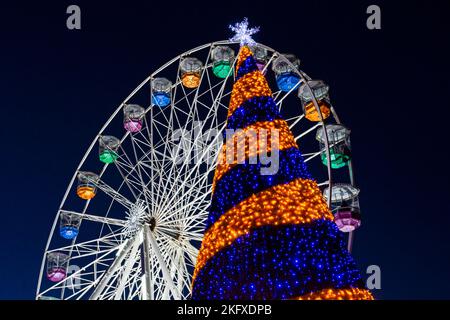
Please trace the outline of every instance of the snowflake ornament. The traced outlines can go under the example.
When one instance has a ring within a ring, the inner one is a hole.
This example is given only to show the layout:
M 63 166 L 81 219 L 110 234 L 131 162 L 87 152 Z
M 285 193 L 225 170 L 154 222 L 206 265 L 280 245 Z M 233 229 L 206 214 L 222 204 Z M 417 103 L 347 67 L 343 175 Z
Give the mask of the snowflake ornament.
M 229 25 L 229 28 L 236 34 L 229 40 L 234 42 L 239 41 L 241 46 L 247 45 L 250 46 L 254 45 L 257 43 L 252 39 L 252 35 L 256 34 L 260 29 L 259 27 L 249 28 L 249 26 L 248 19 L 245 17 L 242 22 L 237 23 L 233 25 Z

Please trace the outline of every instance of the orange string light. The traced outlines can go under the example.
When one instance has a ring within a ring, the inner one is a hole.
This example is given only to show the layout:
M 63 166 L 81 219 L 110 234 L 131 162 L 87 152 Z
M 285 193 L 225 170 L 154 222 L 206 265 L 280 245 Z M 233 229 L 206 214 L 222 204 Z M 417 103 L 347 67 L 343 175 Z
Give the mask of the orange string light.
M 236 64 L 236 66 L 235 71 L 236 69 L 236 74 L 242 64 L 247 58 L 253 54 L 249 47 L 247 46 L 242 46 L 240 50 Z
M 317 122 L 321 121 L 321 119 L 319 113 L 316 108 L 313 102 L 311 101 L 304 107 L 305 118 L 313 122 Z M 323 120 L 327 119 L 330 116 L 331 112 L 330 106 L 326 101 L 322 100 L 321 100 L 317 102 L 321 111 Z
M 228 112 L 228 117 L 230 117 L 234 112 L 241 104 L 249 99 L 256 97 L 267 96 L 271 96 L 272 92 L 268 85 L 267 81 L 260 71 L 255 71 L 249 73 L 245 75 L 235 82 L 232 92 Z
M 318 292 L 315 292 L 292 299 L 294 300 L 374 300 L 373 295 L 368 290 L 364 289 L 352 288 L 347 289 L 328 289 L 322 290 Z

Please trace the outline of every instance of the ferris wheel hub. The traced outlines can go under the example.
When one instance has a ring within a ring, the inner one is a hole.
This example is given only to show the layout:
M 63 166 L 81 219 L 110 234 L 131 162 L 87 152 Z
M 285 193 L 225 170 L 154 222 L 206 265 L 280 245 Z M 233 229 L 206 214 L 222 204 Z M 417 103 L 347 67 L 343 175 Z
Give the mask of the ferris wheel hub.
M 149 215 L 147 209 L 147 208 L 144 202 L 139 200 L 134 204 L 133 204 L 128 212 L 126 212 L 127 216 L 125 222 L 124 231 L 127 237 L 131 237 L 141 230 L 145 223 L 149 219 Z
M 148 224 L 151 231 L 153 232 L 155 229 L 156 225 L 156 221 L 155 217 L 151 216 L 153 217 L 147 217 L 146 222 L 146 224 Z

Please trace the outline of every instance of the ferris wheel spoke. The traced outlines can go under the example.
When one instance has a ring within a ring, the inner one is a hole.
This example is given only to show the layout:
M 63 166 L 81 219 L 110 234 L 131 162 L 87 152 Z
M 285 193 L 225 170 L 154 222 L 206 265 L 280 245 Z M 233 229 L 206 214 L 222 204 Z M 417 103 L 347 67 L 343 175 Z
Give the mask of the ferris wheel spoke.
M 201 205 L 204 200 L 210 195 L 210 190 L 207 190 L 209 185 L 206 180 L 204 193 L 199 187 L 200 193 L 192 195 L 189 193 L 194 190 L 194 186 L 190 186 L 188 190 L 179 197 L 183 200 L 183 198 L 187 198 L 189 201 L 189 203 L 184 205 L 177 208 L 178 202 L 170 206 L 166 206 L 164 209 L 166 214 L 169 213 L 168 215 L 162 216 L 162 211 L 158 216 L 163 220 L 167 220 L 181 211 L 190 208 L 194 213 L 193 209 L 199 209 L 199 205 Z M 198 203 L 197 207 L 194 206 Z
M 144 199 L 148 210 L 149 209 L 151 208 L 151 203 L 148 198 L 148 195 L 152 194 L 151 193 L 151 191 L 147 189 L 147 185 L 144 181 L 144 179 L 142 173 L 138 155 L 137 156 L 136 144 L 133 137 L 131 138 L 133 149 L 133 151 L 137 165 L 137 170 L 141 185 L 142 191 L 143 196 L 144 194 Z
M 141 274 L 136 272 L 132 272 L 129 283 L 127 285 L 126 289 L 125 298 L 128 300 L 133 300 L 137 298 L 141 297 Z
M 59 210 L 60 214 L 63 213 L 79 217 L 80 219 L 89 221 L 94 222 L 98 222 L 104 224 L 112 225 L 121 227 L 125 226 L 125 221 L 120 219 L 105 217 L 86 213 L 82 213 L 73 211 L 63 210 Z
M 179 283 L 178 275 L 179 276 L 178 272 L 181 271 L 178 269 L 180 266 L 176 264 L 179 260 L 178 252 L 174 259 L 171 263 L 170 272 L 170 276 L 176 283 L 178 292 L 182 293 L 182 287 L 180 287 L 180 283 L 182 284 L 181 280 Z M 169 286 L 164 287 L 163 300 L 165 300 L 169 298 L 170 289 Z
M 164 168 L 163 166 L 171 165 L 171 162 L 173 162 L 173 157 L 170 156 L 162 153 L 158 150 L 154 150 L 154 154 L 162 158 L 152 161 L 149 154 L 148 153 L 143 156 L 140 162 L 141 165 L 147 167 L 147 168 L 156 172 Z M 157 166 L 155 166 L 155 163 L 160 164 Z
M 283 101 L 278 99 L 280 98 L 279 97 L 284 93 L 281 91 L 275 91 L 277 92 L 273 92 L 273 98 L 275 101 L 279 101 L 279 103 L 277 103 L 277 106 L 281 105 Z
M 66 299 L 70 300 L 73 299 L 79 300 L 83 298 L 87 292 L 91 289 L 92 286 L 90 285 L 86 285 L 83 289 L 75 291 L 76 290 L 73 290 L 71 295 L 66 296 Z
M 151 283 L 150 295 L 150 299 L 153 300 L 161 300 L 166 284 L 161 273 L 161 270 L 159 269 L 159 265 L 155 256 L 153 254 L 152 256 Z M 167 296 L 166 300 L 169 299 Z
M 133 205 L 133 203 L 124 196 L 110 186 L 100 179 L 98 181 L 92 180 L 89 181 L 94 184 L 99 189 L 112 198 L 112 199 L 121 204 L 126 208 L 130 210 Z
M 205 200 L 209 197 L 210 193 L 205 194 L 200 194 L 194 198 L 186 198 L 186 201 L 182 201 L 184 198 L 180 198 L 180 205 L 173 205 L 165 210 L 165 214 L 161 214 L 158 216 L 161 221 L 171 220 L 175 217 L 178 217 L 178 219 L 184 219 L 188 220 L 190 216 L 198 216 L 200 219 L 203 218 L 203 214 L 208 214 L 204 212 L 209 208 L 209 205 L 205 204 Z
M 166 214 L 160 212 L 157 216 L 159 221 L 163 222 L 168 221 L 169 221 L 178 215 L 182 214 L 186 212 L 186 210 L 190 210 L 187 212 L 192 212 L 192 214 L 197 214 L 201 212 L 201 209 L 197 208 L 192 208 L 192 205 L 196 203 L 193 200 L 192 203 L 188 204 L 184 204 L 184 205 L 180 207 L 172 206 L 173 207 L 167 209 Z M 196 199 L 196 202 L 199 202 L 205 199 L 209 195 L 203 195 Z M 198 203 L 201 204 L 203 203 Z
M 165 114 L 163 113 L 164 116 L 167 124 L 164 123 L 155 118 L 153 119 L 152 120 L 152 124 L 158 135 L 159 136 L 154 137 L 153 141 L 156 137 L 157 140 L 164 141 L 166 140 L 166 136 L 165 131 L 162 130 L 168 130 L 171 121 L 168 119 L 167 119 Z M 172 116 L 173 109 L 170 110 L 172 110 L 171 115 Z M 153 143 L 150 143 L 150 148 L 152 144 Z
M 192 278 L 189 271 L 188 270 L 185 258 L 183 255 L 180 260 L 180 264 L 179 269 L 182 270 L 178 273 L 180 273 L 179 288 L 186 288 L 189 290 L 185 290 L 186 293 L 183 298 L 186 299 L 189 297 L 190 293 L 190 288 L 192 280 Z
M 120 268 L 123 261 L 132 248 L 139 242 L 140 238 L 137 235 L 133 238 L 129 238 L 121 250 L 119 250 L 118 254 L 114 261 L 110 266 L 106 272 L 102 275 L 96 288 L 90 297 L 91 300 L 97 300 L 105 289 L 113 276 Z
M 192 203 L 188 204 L 186 204 L 179 208 L 174 208 L 173 206 L 166 212 L 170 212 L 168 214 L 164 215 L 162 213 L 158 215 L 158 219 L 163 222 L 168 221 L 179 214 L 185 212 L 185 210 L 190 210 L 188 211 L 197 213 L 201 210 L 194 211 L 190 211 L 192 210 Z M 198 198 L 195 200 L 201 204 L 200 202 L 208 197 L 208 194 L 204 194 L 206 195 L 202 195 Z
M 198 101 L 201 101 L 200 98 L 206 98 L 205 95 L 209 94 L 209 97 L 212 102 L 213 106 L 209 106 L 208 103 L 202 105 L 207 109 L 213 108 L 216 103 L 217 106 L 221 106 L 228 110 L 228 106 L 221 102 L 225 98 L 226 98 L 231 95 L 231 91 L 226 93 L 224 93 L 225 88 L 226 84 L 226 79 L 218 83 L 207 90 L 198 96 Z M 217 89 L 215 88 L 219 88 L 219 90 L 216 97 L 215 95 L 214 97 L 214 89 Z M 210 80 L 209 78 L 208 76 L 208 80 Z
M 188 151 L 190 153 L 192 153 L 193 149 L 196 146 L 193 144 L 191 144 L 191 146 Z M 211 111 L 214 111 L 214 108 L 210 108 L 209 111 L 207 118 L 211 113 Z M 204 129 L 205 123 L 203 123 L 203 125 L 198 132 L 201 132 L 202 129 Z M 184 172 L 182 171 L 186 168 L 183 167 L 179 169 L 179 172 Z M 198 139 L 199 137 L 198 136 L 193 139 L 194 141 L 198 141 L 200 139 Z M 209 148 L 202 153 L 204 153 L 209 152 Z M 215 99 L 215 101 L 219 101 L 221 99 Z M 187 162 L 186 164 L 185 162 L 183 166 L 187 166 Z M 190 172 L 195 171 L 195 167 L 193 171 L 192 169 Z M 186 124 L 185 128 L 186 128 L 188 124 Z M 167 182 L 165 186 L 166 188 L 167 186 Z M 214 145 L 213 143 L 209 145 Z M 178 177 L 180 175 L 179 173 Z M 167 143 L 166 146 L 168 145 Z M 176 178 L 175 180 L 177 180 Z M 172 189 L 171 191 L 173 191 Z M 223 88 L 222 89 L 223 91 Z
M 309 154 L 304 154 L 305 160 L 303 161 L 308 162 L 317 157 L 323 153 L 323 150 L 322 150 Z M 328 145 L 330 149 L 337 145 L 335 144 L 337 143 L 333 143 Z
M 189 199 L 195 199 L 195 191 L 203 189 L 202 185 L 196 182 L 194 177 L 187 177 L 182 180 L 176 180 L 172 177 L 167 177 L 166 183 L 171 186 L 171 189 L 165 191 L 164 196 L 168 196 L 172 199 L 175 195 L 179 201 L 184 201 L 184 197 L 189 197 Z M 173 208 L 168 206 L 170 204 L 165 201 L 160 203 L 161 209 L 167 210 Z M 181 203 L 176 201 L 176 203 L 172 203 L 172 205 L 177 206 Z M 189 194 L 189 192 L 193 192 L 193 194 Z M 165 179 L 162 176 L 161 179 Z
M 199 237 L 194 240 L 201 241 L 203 240 L 203 235 L 205 230 L 204 221 L 207 217 L 208 212 L 206 207 L 201 214 L 195 219 L 191 219 L 190 224 L 186 226 L 186 231 L 198 232 L 199 233 Z M 190 239 L 193 240 L 195 239 Z
M 116 300 L 121 298 L 125 299 L 127 292 L 134 279 L 136 273 L 140 273 L 140 268 L 136 264 L 134 257 L 128 254 L 125 261 L 112 275 L 106 285 L 104 289 L 101 293 L 98 298 L 100 300 Z M 134 262 L 134 267 L 133 271 L 126 275 L 123 274 L 127 272 L 126 267 L 128 264 L 133 265 Z M 117 298 L 116 294 L 119 290 L 120 292 Z M 123 289 L 118 287 L 123 284 Z
M 169 216 L 164 216 L 159 218 L 160 223 L 163 225 L 167 223 L 173 223 L 173 221 L 181 225 L 186 226 L 186 230 L 191 230 L 195 228 L 202 230 L 204 221 L 206 219 L 208 212 L 208 206 L 204 205 L 203 204 L 203 208 L 199 208 L 175 209 L 177 211 Z
M 130 251 L 129 257 L 130 258 L 126 261 L 124 270 L 121 275 L 118 287 L 115 291 L 115 300 L 119 300 L 122 295 L 126 285 L 129 280 L 130 274 L 132 270 L 132 268 L 136 262 L 136 256 L 137 256 L 139 252 L 140 242 L 136 241 L 133 245 Z
M 109 299 L 113 300 L 122 299 L 128 299 L 127 296 L 135 282 L 137 277 L 139 277 L 141 274 L 139 255 L 132 255 L 131 251 L 127 256 L 126 260 L 121 266 L 113 275 L 104 290 L 100 295 L 99 299 Z M 128 266 L 132 266 L 129 269 Z
M 139 181 L 139 177 L 138 179 L 136 169 L 136 164 L 131 164 L 131 160 L 127 159 L 129 160 L 130 164 L 118 160 L 114 163 L 120 168 L 120 170 L 127 172 L 124 175 L 127 179 L 132 181 L 134 180 L 135 182 Z M 127 157 L 129 156 L 127 155 L 126 155 Z
M 211 166 L 203 176 L 198 178 L 194 177 L 192 179 L 193 183 L 191 182 L 185 186 L 188 188 L 185 193 L 181 196 L 182 200 L 186 200 L 186 202 L 196 201 L 192 199 L 199 199 L 203 200 L 205 196 L 209 196 L 211 193 L 211 184 L 208 179 L 208 175 L 214 170 Z
M 188 237 L 189 237 L 190 240 L 195 241 L 201 242 L 203 239 L 203 231 L 205 230 L 202 230 L 198 232 L 196 232 L 184 230 L 183 232 L 183 236 Z
M 175 177 L 175 181 L 179 181 L 180 178 L 181 180 L 181 175 L 184 169 L 185 170 L 186 170 L 184 178 L 185 179 L 182 179 L 184 185 L 185 183 L 186 178 L 187 178 L 197 174 L 199 168 L 202 163 L 202 161 L 197 161 L 197 163 L 190 169 L 192 170 L 187 170 L 186 169 L 184 164 L 181 169 L 180 167 L 176 179 Z M 215 143 L 211 143 L 204 149 L 201 158 L 203 158 L 211 149 L 215 147 Z M 167 188 L 169 189 L 168 194 L 173 193 L 176 187 L 177 187 L 175 183 L 170 187 L 166 184 Z M 166 198 L 163 205 L 164 206 L 171 200 Z M 211 165 L 207 171 L 208 171 L 209 174 L 213 169 Z
M 199 250 L 199 249 L 194 246 L 188 241 L 183 241 L 183 245 L 189 258 L 191 262 L 191 266 L 193 267 L 195 266 Z
M 179 247 L 177 251 L 176 249 L 176 257 L 174 263 L 172 264 L 172 268 L 171 272 L 173 273 L 173 277 L 175 277 L 176 278 L 177 288 L 181 295 L 183 294 L 184 282 L 183 284 L 184 278 L 184 268 L 182 267 L 183 253 L 183 252 Z
M 276 53 L 272 52 L 272 54 L 267 62 L 264 67 L 262 71 L 263 75 L 264 74 L 267 72 L 268 68 L 271 64 L 278 56 Z
M 324 186 L 328 186 L 329 185 L 329 181 L 323 181 L 325 182 L 318 183 L 319 188 L 320 187 Z
M 196 241 L 201 241 L 202 239 L 202 235 L 198 233 L 188 231 L 180 229 L 177 233 L 173 229 L 173 224 L 171 227 L 170 225 L 166 227 L 163 225 L 158 225 L 158 231 L 159 231 L 165 234 L 164 235 L 169 237 L 170 238 L 164 239 L 167 241 L 165 242 L 172 241 L 173 245 L 178 247 L 181 243 L 179 239 L 173 238 L 171 239 L 170 237 L 179 237 L 179 236 L 184 237 L 189 236 L 190 239 Z
M 164 170 L 159 170 L 156 174 L 157 179 L 156 186 L 154 189 L 156 194 L 156 196 L 155 200 L 156 200 L 158 204 L 162 198 L 161 190 L 163 183 L 164 179 L 164 175 L 167 175 L 169 178 L 173 168 L 173 163 L 176 161 L 174 153 L 170 156 L 169 154 L 169 160 L 168 162 L 164 164 Z M 169 138 L 170 134 L 168 133 L 165 140 L 166 144 L 165 144 L 163 152 L 162 152 L 165 156 L 168 155 L 168 146 L 170 143 Z M 173 119 L 173 111 L 171 114 L 171 119 Z M 167 166 L 171 163 L 169 162 L 173 162 L 171 166 Z M 177 148 L 174 143 L 174 148 Z
M 185 90 L 183 86 L 181 86 L 182 92 L 184 95 L 186 102 L 188 106 L 189 114 L 190 117 L 194 108 L 193 109 L 191 104 L 192 103 L 190 103 Z M 168 154 L 168 145 L 166 144 L 165 143 L 163 153 L 166 154 Z M 162 179 L 159 179 L 158 190 L 160 190 L 164 184 L 162 183 Z M 186 129 L 189 124 L 187 121 L 184 127 L 180 127 L 181 130 L 186 130 Z M 162 139 L 163 141 L 169 139 L 169 132 L 166 137 Z M 170 170 L 169 176 L 171 174 L 174 167 L 173 165 Z M 157 199 L 157 201 L 160 201 L 160 199 Z M 171 109 L 173 115 L 173 108 L 172 110 Z M 179 76 L 177 76 L 180 81 Z M 154 127 L 158 130 L 156 126 Z M 164 185 L 167 186 L 167 185 L 168 184 Z
M 131 137 L 140 142 L 144 147 L 149 148 L 152 146 L 152 138 L 148 130 L 148 125 L 146 121 L 146 117 L 143 118 L 147 134 L 148 135 L 144 134 L 143 130 L 141 130 L 138 132 L 131 135 Z M 154 108 L 150 107 L 151 108 L 153 109 Z
M 154 252 L 157 259 L 163 275 L 163 277 L 166 283 L 175 299 L 179 300 L 180 299 L 180 295 L 175 287 L 165 262 L 161 254 L 160 249 L 149 227 L 147 225 L 145 226 L 144 227 L 144 236 L 148 237 L 148 242 L 150 243 L 151 247 Z
M 208 73 L 208 82 L 210 83 L 210 87 L 206 90 L 198 95 L 197 99 L 199 100 L 202 98 L 206 98 L 206 95 L 212 101 L 217 101 L 214 96 L 214 90 L 218 88 L 219 88 L 219 92 L 223 92 L 224 82 L 226 82 L 226 79 L 212 86 L 209 75 Z M 224 97 L 229 95 L 232 93 L 227 93 L 227 94 L 222 97 Z
M 86 282 L 81 285 L 82 288 L 78 290 L 74 290 L 70 288 L 65 288 L 67 293 L 64 297 L 64 299 L 70 299 L 68 300 L 74 299 L 78 300 L 82 298 L 85 294 L 87 292 L 92 288 L 92 283 L 88 283 Z
M 124 174 L 122 170 L 124 170 L 123 166 L 120 162 L 116 161 L 115 164 L 117 169 L 131 192 L 137 201 L 138 197 L 135 192 L 135 191 L 140 192 L 140 188 L 132 184 L 132 182 L 137 182 L 139 186 L 140 185 L 139 180 L 138 178 L 134 177 L 133 173 L 136 172 L 138 174 L 140 173 L 135 171 L 136 167 L 131 165 L 128 170 L 126 169 L 125 168 L 126 174 Z M 131 159 L 130 161 L 129 157 L 126 152 L 122 149 L 123 153 L 126 157 L 127 161 L 131 164 Z
M 141 182 L 137 178 L 129 176 L 125 176 L 125 180 L 127 181 L 129 186 L 133 187 L 138 194 L 136 195 L 136 199 L 139 199 L 142 194 L 145 190 L 142 190 L 141 186 Z
M 299 122 L 304 118 L 304 114 L 302 114 L 298 116 L 287 120 L 285 121 L 288 122 L 288 123 L 295 119 L 295 121 L 290 124 L 289 125 L 289 129 L 291 129 L 292 130 L 298 123 Z
M 320 155 L 321 155 L 322 152 L 320 151 L 318 152 L 316 152 L 311 155 L 304 160 L 305 163 L 310 161 L 312 160 Z
M 100 238 L 83 242 L 63 247 L 59 247 L 48 251 L 48 253 L 55 252 L 59 252 L 68 253 L 75 252 L 79 254 L 93 254 L 97 253 L 101 251 L 115 250 L 122 244 L 115 240 L 118 234 L 111 234 Z M 72 255 L 71 259 L 78 257 Z
M 281 94 L 281 92 L 279 92 L 276 96 L 276 105 L 279 106 L 283 103 L 284 99 L 286 99 L 294 90 L 300 86 L 303 81 L 301 78 L 297 83 L 297 84 L 292 87 L 287 93 Z
M 310 128 L 303 132 L 299 135 L 295 137 L 295 141 L 297 141 L 301 138 L 305 136 L 311 132 L 312 132 L 320 126 L 322 126 L 322 124 L 323 123 L 319 122 Z

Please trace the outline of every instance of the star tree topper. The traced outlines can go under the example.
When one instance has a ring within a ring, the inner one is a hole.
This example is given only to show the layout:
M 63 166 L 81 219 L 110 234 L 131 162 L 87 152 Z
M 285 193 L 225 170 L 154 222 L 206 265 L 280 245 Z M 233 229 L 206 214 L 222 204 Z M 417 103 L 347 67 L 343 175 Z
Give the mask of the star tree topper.
M 230 41 L 239 41 L 241 46 L 247 45 L 250 46 L 254 45 L 257 43 L 252 39 L 252 35 L 256 34 L 260 29 L 259 27 L 249 28 L 249 26 L 248 19 L 245 17 L 242 22 L 237 23 L 233 25 L 229 25 L 229 27 L 235 34 L 231 39 L 230 37 Z

